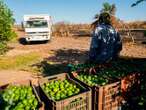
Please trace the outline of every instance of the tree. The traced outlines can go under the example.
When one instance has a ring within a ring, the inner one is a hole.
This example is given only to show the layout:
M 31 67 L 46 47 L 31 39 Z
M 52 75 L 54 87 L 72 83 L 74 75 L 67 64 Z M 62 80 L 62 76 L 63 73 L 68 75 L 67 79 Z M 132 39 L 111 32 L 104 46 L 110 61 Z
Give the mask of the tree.
M 100 12 L 107 12 L 111 14 L 111 15 L 115 15 L 116 9 L 116 8 L 115 4 L 110 5 L 108 2 L 104 2 L 106 3 L 103 3 L 103 7 Z M 97 13 L 94 18 L 97 19 L 99 18 L 99 14 Z
M 103 3 L 103 10 L 102 8 L 101 12 L 107 12 L 111 14 L 111 15 L 115 15 L 116 9 L 116 8 L 115 4 L 111 4 L 111 6 L 108 2 L 104 2 L 106 3 Z
M 106 12 L 110 13 L 111 16 L 112 14 L 112 18 L 111 18 L 113 23 L 114 21 L 115 23 L 116 17 L 115 19 L 116 8 L 115 4 L 109 4 L 108 2 L 104 2 L 106 3 L 103 3 L 103 7 L 100 11 L 102 14 L 102 12 Z M 98 22 L 99 16 L 99 14 L 97 13 L 94 18 L 96 20 L 92 23 L 93 29 L 95 27 Z
M 15 34 L 13 30 L 12 32 L 12 27 L 14 23 L 14 20 L 12 16 L 13 16 L 12 11 L 4 4 L 3 0 L 0 0 L 0 54 L 4 53 L 7 49 L 7 42 L 11 40 L 12 38 L 16 36 L 16 34 Z
M 146 1 L 146 0 L 137 0 L 136 2 L 131 5 L 131 7 L 137 6 L 139 3 Z

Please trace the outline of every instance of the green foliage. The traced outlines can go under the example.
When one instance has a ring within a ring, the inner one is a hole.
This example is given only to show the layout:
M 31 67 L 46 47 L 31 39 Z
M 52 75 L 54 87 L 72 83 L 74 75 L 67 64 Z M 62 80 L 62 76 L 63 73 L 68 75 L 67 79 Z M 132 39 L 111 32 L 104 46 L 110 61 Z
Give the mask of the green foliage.
M 31 87 L 29 86 L 10 86 L 3 91 L 2 92 L 1 94 L 0 92 L 0 110 L 36 110 L 37 106 L 38 106 L 38 102 L 34 94 L 33 95 L 33 91 Z
M 102 12 L 107 12 L 113 15 L 115 15 L 116 9 L 116 8 L 115 4 L 109 4 L 108 2 L 104 2 L 106 3 L 103 3 L 103 7 L 101 11 Z
M 109 4 L 108 2 L 104 2 L 106 3 L 103 3 L 103 8 L 99 11 L 102 12 L 107 12 L 113 15 L 115 15 L 116 9 L 116 8 L 115 4 Z M 97 19 L 99 18 L 99 14 L 97 13 L 94 18 Z
M 7 51 L 7 48 L 6 43 L 2 42 L 0 42 L 0 54 L 2 54 Z
M 137 6 L 139 3 L 146 1 L 146 0 L 137 0 L 136 2 L 131 5 L 131 7 Z
M 12 37 L 16 37 L 16 33 L 15 35 L 14 31 L 12 31 L 12 27 L 14 23 L 14 20 L 12 16 L 13 16 L 13 15 L 10 9 L 6 6 L 2 0 L 0 0 L 0 43 L 1 41 L 0 48 L 0 53 L 1 55 L 4 51 L 5 52 L 7 45 L 6 45 L 9 40 L 10 42 L 10 40 L 14 38 Z
M 116 8 L 115 4 L 109 4 L 108 2 L 104 2 L 106 3 L 103 3 L 103 6 L 101 10 L 100 9 L 101 14 L 103 12 L 108 12 L 109 14 L 114 16 L 116 12 Z M 93 28 L 94 27 L 98 24 L 99 17 L 99 13 L 95 14 L 94 18 L 95 20 L 92 24 Z

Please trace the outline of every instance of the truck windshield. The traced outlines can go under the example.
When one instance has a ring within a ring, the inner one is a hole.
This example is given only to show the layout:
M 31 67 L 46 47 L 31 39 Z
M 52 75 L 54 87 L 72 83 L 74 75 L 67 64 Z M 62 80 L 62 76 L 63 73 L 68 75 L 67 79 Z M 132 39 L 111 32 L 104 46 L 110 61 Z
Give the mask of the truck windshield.
M 39 21 L 41 20 L 36 20 L 34 21 L 27 21 L 26 24 L 26 28 L 47 28 L 48 26 L 48 25 L 47 21 L 43 20 Z

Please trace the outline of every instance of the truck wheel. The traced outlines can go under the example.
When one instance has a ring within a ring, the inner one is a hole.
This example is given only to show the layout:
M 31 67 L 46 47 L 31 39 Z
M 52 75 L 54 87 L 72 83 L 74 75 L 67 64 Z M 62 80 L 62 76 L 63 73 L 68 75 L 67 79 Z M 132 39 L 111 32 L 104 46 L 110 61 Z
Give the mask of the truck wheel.
M 30 44 L 32 42 L 28 41 L 27 40 L 27 44 Z

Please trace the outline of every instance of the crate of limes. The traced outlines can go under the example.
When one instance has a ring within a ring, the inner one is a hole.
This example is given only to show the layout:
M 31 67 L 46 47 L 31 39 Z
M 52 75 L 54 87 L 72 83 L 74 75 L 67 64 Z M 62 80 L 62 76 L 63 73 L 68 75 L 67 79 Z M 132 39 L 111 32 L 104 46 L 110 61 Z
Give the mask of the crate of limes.
M 54 110 L 91 110 L 91 91 L 90 89 L 83 86 L 77 82 L 71 79 L 70 78 L 67 73 L 63 73 L 56 75 L 47 77 L 39 80 L 40 88 L 40 93 L 42 101 L 44 101 L 46 106 L 45 108 L 47 109 Z
M 117 80 L 113 79 L 115 80 L 109 79 L 107 78 L 102 75 L 103 73 L 104 75 L 103 70 L 101 75 L 101 73 L 97 74 L 90 74 L 83 71 L 79 71 L 81 72 L 72 72 L 70 75 L 70 77 L 81 84 L 91 89 L 92 91 L 92 99 L 93 101 L 92 106 L 92 110 L 116 110 L 121 108 L 121 99 L 120 101 L 121 97 L 120 95 L 121 89 L 121 82 Z
M 0 87 L 0 110 L 44 110 L 44 106 L 42 105 L 44 105 L 41 101 L 34 88 L 31 84 L 31 81 L 27 80 L 25 81 L 17 82 L 4 85 Z

